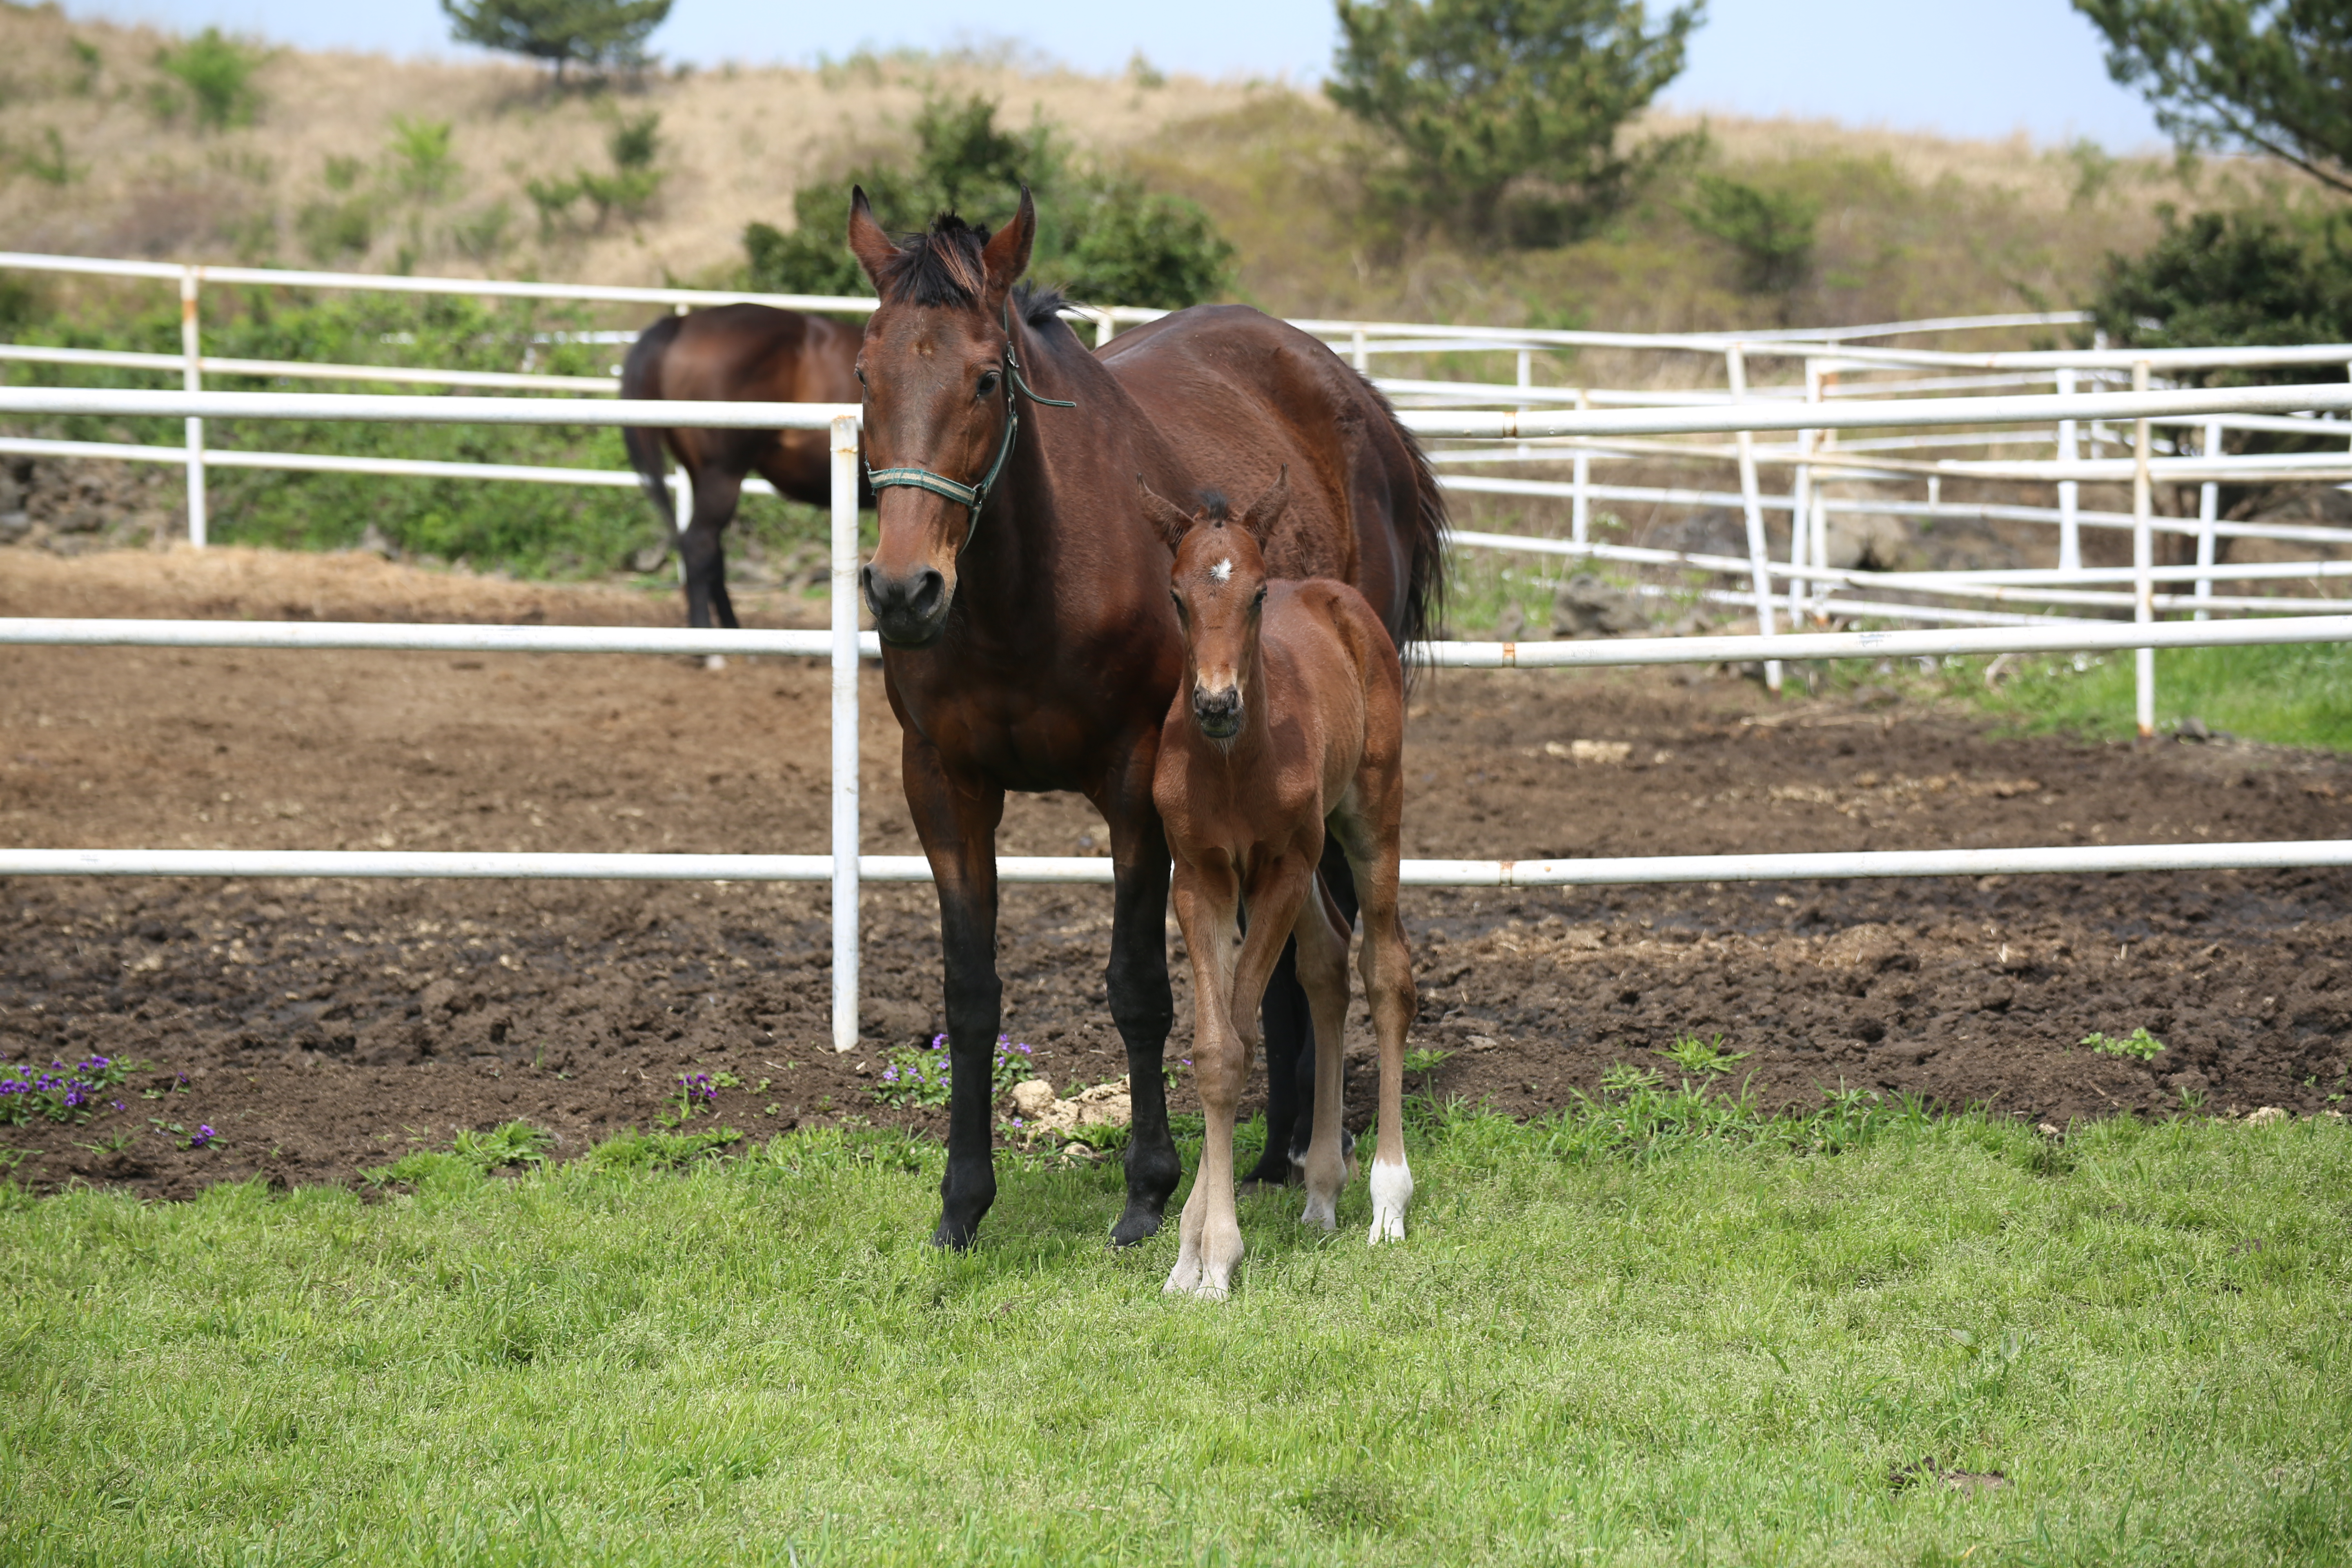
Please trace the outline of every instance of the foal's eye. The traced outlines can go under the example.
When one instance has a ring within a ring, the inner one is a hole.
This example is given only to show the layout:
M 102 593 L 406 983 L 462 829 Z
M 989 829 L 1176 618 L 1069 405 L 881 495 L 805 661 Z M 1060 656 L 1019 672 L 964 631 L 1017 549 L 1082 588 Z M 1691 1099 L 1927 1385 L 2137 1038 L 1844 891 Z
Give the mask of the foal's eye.
M 997 388 L 1000 383 L 1000 377 L 997 372 L 992 370 L 982 374 L 977 384 L 977 395 L 982 397 L 992 395 Z
M 862 386 L 866 386 L 867 383 L 866 375 L 861 364 L 854 367 L 854 374 Z
M 1266 597 L 1266 587 L 1262 584 L 1254 596 L 1252 603 L 1253 609 L 1261 608 Z

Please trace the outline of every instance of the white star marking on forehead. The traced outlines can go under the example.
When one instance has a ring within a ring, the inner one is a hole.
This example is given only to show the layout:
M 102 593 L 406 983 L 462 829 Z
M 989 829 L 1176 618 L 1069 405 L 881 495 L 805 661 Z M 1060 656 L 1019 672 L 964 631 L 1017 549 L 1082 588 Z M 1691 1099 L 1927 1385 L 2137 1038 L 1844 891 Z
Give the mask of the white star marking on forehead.
M 1211 568 L 1211 575 L 1213 581 L 1223 584 L 1230 580 L 1233 571 L 1233 564 L 1231 559 L 1222 559 Z

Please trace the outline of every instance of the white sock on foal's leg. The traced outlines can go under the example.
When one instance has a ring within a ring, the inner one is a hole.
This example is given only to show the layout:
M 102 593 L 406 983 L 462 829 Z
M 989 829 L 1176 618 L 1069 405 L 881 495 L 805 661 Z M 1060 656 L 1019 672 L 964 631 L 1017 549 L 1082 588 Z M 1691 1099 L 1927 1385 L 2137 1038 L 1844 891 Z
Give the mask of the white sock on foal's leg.
M 1368 1242 L 1375 1246 L 1384 1240 L 1402 1239 L 1406 1234 L 1404 1217 L 1414 1187 L 1408 1165 L 1402 1159 L 1392 1164 L 1376 1158 L 1370 1168 L 1369 1186 L 1373 1206 L 1373 1215 Z

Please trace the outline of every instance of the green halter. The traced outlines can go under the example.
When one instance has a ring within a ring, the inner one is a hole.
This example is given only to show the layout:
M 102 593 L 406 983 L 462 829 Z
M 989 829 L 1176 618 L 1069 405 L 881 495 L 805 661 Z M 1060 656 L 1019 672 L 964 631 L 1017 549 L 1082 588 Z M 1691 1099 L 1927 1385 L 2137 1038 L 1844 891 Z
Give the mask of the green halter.
M 1006 343 L 1003 359 L 1006 385 L 1006 418 L 1003 438 L 985 475 L 975 484 L 966 485 L 919 466 L 902 466 L 869 470 L 870 486 L 877 493 L 889 487 L 922 489 L 969 508 L 967 536 L 958 552 L 969 548 L 985 502 L 1013 447 L 1019 427 L 1017 395 L 1042 405 L 1074 408 L 1076 402 L 1045 398 L 1034 393 L 1025 381 L 1014 350 L 1009 300 L 1004 308 Z

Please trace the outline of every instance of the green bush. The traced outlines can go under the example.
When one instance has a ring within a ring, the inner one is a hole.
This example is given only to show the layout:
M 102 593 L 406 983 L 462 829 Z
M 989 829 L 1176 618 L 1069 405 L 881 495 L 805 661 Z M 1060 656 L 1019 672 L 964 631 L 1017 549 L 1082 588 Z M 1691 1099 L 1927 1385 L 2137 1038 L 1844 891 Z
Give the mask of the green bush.
M 773 292 L 863 295 L 872 287 L 845 246 L 850 187 L 864 187 L 882 225 L 895 231 L 912 232 L 948 210 L 992 227 L 1012 217 L 1024 183 L 1035 197 L 1039 225 L 1029 275 L 1093 302 L 1179 309 L 1222 293 L 1231 277 L 1234 253 L 1202 209 L 1185 198 L 1150 192 L 1139 180 L 1076 162 L 1053 127 L 1041 121 L 1017 133 L 997 124 L 995 102 L 975 95 L 964 100 L 928 99 L 912 126 L 916 144 L 910 155 L 868 162 L 803 185 L 794 197 L 795 226 L 790 232 L 756 221 L 743 234 L 749 287 Z
M 1682 206 L 1683 214 L 1699 232 L 1729 247 L 1737 257 L 1739 291 L 1757 296 L 1786 295 L 1806 281 L 1812 268 L 1820 202 L 1799 193 L 1768 191 L 1724 174 L 1704 171 L 1694 177 L 1692 199 Z
M 355 545 L 371 525 L 404 552 L 537 575 L 603 574 L 657 537 L 651 515 L 635 489 L 339 474 L 294 474 L 215 467 L 209 475 L 213 537 L 217 542 L 328 550 Z M 429 296 L 308 299 L 281 290 L 207 290 L 204 341 L 208 353 L 229 357 L 576 374 L 604 374 L 620 352 L 612 346 L 544 340 L 605 323 L 576 307 Z M 215 447 L 625 470 L 619 432 L 607 428 L 239 420 L 209 422 L 206 439 Z M 79 309 L 70 319 L 38 312 L 14 334 L 19 342 L 73 347 L 177 353 L 177 307 L 122 316 Z M 10 434 L 177 445 L 183 437 L 178 420 L 73 417 L 5 421 Z M 155 377 L 137 372 L 49 366 L 13 373 L 13 379 L 52 385 L 153 386 Z M 222 390 L 315 390 L 319 384 L 218 374 L 206 384 Z
M 158 83 L 153 104 L 161 118 L 174 119 L 184 101 L 199 128 L 216 130 L 249 124 L 257 117 L 261 97 L 250 79 L 267 56 L 264 52 L 208 26 L 195 37 L 158 52 L 157 68 L 184 92 L 184 100 L 168 85 Z
M 1387 136 L 1403 159 L 1406 199 L 1427 222 L 1457 225 L 1474 237 L 1512 237 L 1544 246 L 1580 237 L 1624 206 L 1680 138 L 1621 150 L 1622 134 L 1683 68 L 1687 37 L 1704 14 L 1700 3 L 1675 6 L 1651 29 L 1643 0 L 1339 0 L 1340 46 L 1327 92 L 1338 105 Z

